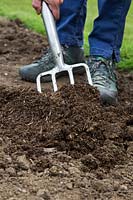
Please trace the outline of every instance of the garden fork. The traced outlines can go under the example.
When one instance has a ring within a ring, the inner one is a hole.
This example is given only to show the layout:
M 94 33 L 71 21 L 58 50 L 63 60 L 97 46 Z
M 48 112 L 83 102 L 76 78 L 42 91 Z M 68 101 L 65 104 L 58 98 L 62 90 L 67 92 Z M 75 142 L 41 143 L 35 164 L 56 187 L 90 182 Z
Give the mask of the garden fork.
M 37 85 L 37 90 L 40 94 L 42 92 L 41 85 L 41 77 L 43 77 L 49 75 L 51 76 L 53 87 L 54 92 L 58 90 L 56 79 L 56 74 L 65 71 L 67 71 L 69 76 L 70 82 L 70 84 L 74 84 L 73 68 L 80 67 L 84 67 L 87 75 L 87 80 L 90 85 L 92 85 L 92 81 L 88 65 L 84 63 L 80 63 L 71 65 L 65 64 L 64 61 L 62 51 L 62 49 L 59 41 L 54 18 L 47 4 L 43 1 L 42 4 L 42 16 L 43 22 L 45 26 L 49 43 L 51 49 L 55 60 L 55 67 L 51 70 L 44 72 L 40 73 L 37 77 L 36 81 Z

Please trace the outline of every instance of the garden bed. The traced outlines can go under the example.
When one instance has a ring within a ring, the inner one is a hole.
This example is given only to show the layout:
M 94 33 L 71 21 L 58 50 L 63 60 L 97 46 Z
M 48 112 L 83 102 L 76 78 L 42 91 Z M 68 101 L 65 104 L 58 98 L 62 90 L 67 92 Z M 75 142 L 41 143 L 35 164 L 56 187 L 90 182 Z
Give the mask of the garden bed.
M 0 200 L 14 199 L 27 200 L 83 200 L 97 199 L 128 200 L 133 199 L 133 92 L 133 76 L 132 72 L 123 72 L 117 71 L 119 90 L 119 103 L 115 106 L 102 106 L 100 100 L 98 91 L 84 82 L 84 76 L 76 76 L 77 81 L 74 86 L 69 85 L 64 77 L 59 80 L 60 89 L 55 93 L 51 92 L 51 85 L 47 84 L 43 84 L 44 88 L 44 93 L 38 94 L 36 90 L 36 84 L 22 81 L 19 76 L 18 71 L 20 66 L 31 62 L 40 56 L 47 47 L 47 40 L 42 36 L 27 29 L 19 20 L 12 21 L 2 18 L 0 20 L 0 84 L 0 181 Z

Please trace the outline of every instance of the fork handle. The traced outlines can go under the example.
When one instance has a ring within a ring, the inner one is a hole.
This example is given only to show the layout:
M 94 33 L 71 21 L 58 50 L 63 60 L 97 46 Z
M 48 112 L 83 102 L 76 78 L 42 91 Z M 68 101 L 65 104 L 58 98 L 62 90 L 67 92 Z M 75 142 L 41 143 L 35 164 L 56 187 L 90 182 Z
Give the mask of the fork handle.
M 42 11 L 41 15 L 42 15 L 43 22 L 45 26 L 46 31 L 49 43 L 50 46 L 57 65 L 60 69 L 63 67 L 64 63 L 62 51 L 58 36 L 56 28 L 55 21 L 53 15 L 50 10 L 46 2 L 44 0 L 42 3 Z

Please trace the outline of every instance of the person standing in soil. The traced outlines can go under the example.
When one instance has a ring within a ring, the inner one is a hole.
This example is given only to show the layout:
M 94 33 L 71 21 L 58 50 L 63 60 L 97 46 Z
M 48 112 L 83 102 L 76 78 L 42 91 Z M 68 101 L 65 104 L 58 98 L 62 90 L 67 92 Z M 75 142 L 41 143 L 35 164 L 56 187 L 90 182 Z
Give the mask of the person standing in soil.
M 117 102 L 118 93 L 117 86 L 117 82 L 115 74 L 115 63 L 120 61 L 120 50 L 122 43 L 125 24 L 126 17 L 132 0 L 98 0 L 98 6 L 99 16 L 95 20 L 93 29 L 88 39 L 90 48 L 90 55 L 88 59 L 88 66 L 89 66 L 93 84 L 99 90 L 101 99 L 102 99 L 103 103 L 113 104 Z M 81 62 L 85 62 L 84 54 L 83 49 L 83 33 L 85 22 L 86 16 L 87 0 L 46 0 L 53 14 L 56 19 L 56 24 L 58 35 L 62 48 L 65 63 L 69 64 L 73 64 Z M 20 67 L 19 73 L 22 79 L 28 81 L 35 82 L 38 74 L 52 69 L 55 65 L 52 54 L 51 49 L 47 49 L 49 50 L 38 60 L 31 64 L 24 66 Z M 41 8 L 42 0 L 32 0 L 32 5 L 35 9 L 38 14 L 42 13 L 41 12 Z M 51 81 L 50 77 L 44 77 L 43 82 Z M 78 71 L 77 73 L 82 73 L 82 71 Z

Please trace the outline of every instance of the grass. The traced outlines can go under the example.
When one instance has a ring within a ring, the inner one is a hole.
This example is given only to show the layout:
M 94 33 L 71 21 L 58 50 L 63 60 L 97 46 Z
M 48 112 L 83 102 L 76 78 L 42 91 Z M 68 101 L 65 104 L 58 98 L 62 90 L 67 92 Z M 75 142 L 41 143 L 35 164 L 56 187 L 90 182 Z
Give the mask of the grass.
M 45 34 L 43 25 L 40 16 L 37 16 L 34 10 L 31 5 L 31 0 L 21 0 L 18 4 L 18 0 L 3 0 L 1 1 L 0 2 L 0 14 L 1 16 L 5 16 L 11 19 L 19 18 L 20 19 L 24 22 L 24 24 L 28 26 L 29 28 L 42 34 Z M 120 64 L 119 62 L 119 67 L 123 69 L 127 68 L 132 69 L 133 69 L 133 25 L 132 21 L 133 15 L 132 9 L 133 11 L 133 2 L 127 17 L 126 26 L 125 31 L 123 44 L 121 50 L 121 56 L 122 58 Z M 90 33 L 92 29 L 93 25 L 93 21 L 97 15 L 97 0 L 89 0 L 88 3 L 88 11 L 85 29 L 84 33 L 85 39 L 85 53 L 88 54 L 88 48 L 89 50 L 88 43 L 88 33 Z
M 44 31 L 43 25 L 41 20 L 40 17 L 41 16 L 36 15 L 36 14 L 31 5 L 31 0 L 22 0 L 18 2 L 18 0 L 4 0 L 0 1 L 0 14 L 1 16 L 5 16 L 11 19 L 19 18 L 20 19 L 31 29 L 36 31 L 40 33 L 43 33 Z

